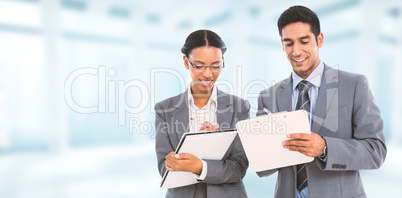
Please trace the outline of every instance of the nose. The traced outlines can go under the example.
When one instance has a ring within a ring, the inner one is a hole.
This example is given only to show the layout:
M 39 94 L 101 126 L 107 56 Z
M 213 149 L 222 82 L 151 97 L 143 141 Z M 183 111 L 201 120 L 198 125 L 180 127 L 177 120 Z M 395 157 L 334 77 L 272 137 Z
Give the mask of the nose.
M 297 57 L 297 56 L 301 55 L 301 50 L 302 52 L 301 47 L 300 45 L 295 43 L 293 46 L 293 48 L 292 55 Z
M 204 77 L 208 78 L 212 77 L 212 73 L 211 68 L 210 66 L 206 66 L 204 69 L 203 73 L 202 73 Z

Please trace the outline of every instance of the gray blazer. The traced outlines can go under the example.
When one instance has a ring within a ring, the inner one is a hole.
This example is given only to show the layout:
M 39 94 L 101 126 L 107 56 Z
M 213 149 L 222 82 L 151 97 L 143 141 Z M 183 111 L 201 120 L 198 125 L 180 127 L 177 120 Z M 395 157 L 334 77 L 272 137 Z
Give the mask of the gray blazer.
M 205 160 L 207 164 L 207 174 L 205 178 L 201 183 L 187 186 L 170 189 L 167 192 L 166 197 L 181 197 L 186 198 L 197 197 L 217 197 L 240 198 L 247 197 L 246 191 L 242 180 L 246 173 L 248 166 L 248 162 L 239 138 L 237 136 L 234 142 L 229 149 L 222 160 Z M 156 116 L 155 120 L 156 132 L 156 152 L 157 156 L 159 173 L 163 176 L 166 170 L 165 165 L 165 158 L 167 154 L 175 150 L 183 133 L 189 131 L 189 113 L 187 95 L 187 91 L 177 96 L 169 98 L 155 105 Z M 250 107 L 248 101 L 232 95 L 227 94 L 217 89 L 217 121 L 219 125 L 219 130 L 232 129 L 238 121 L 248 119 Z
M 359 170 L 366 169 L 377 169 L 383 164 L 387 152 L 384 138 L 383 127 L 383 123 L 379 109 L 376 104 L 366 78 L 362 75 L 350 73 L 334 69 L 325 65 L 322 79 L 315 110 L 311 131 L 319 134 L 325 138 L 327 143 L 327 162 L 325 163 L 318 159 L 308 163 L 306 168 L 308 180 L 309 198 L 321 198 L 325 197 L 342 198 L 350 197 L 357 198 L 362 198 L 366 196 L 361 179 Z M 291 100 L 292 84 L 292 76 L 261 92 L 258 101 L 258 111 L 257 115 L 266 114 L 262 111 L 265 107 L 272 112 L 288 111 L 292 110 Z M 277 183 L 275 193 L 275 197 L 281 198 L 286 197 L 295 197 L 296 183 L 296 166 L 291 166 L 273 170 L 256 173 L 261 177 L 270 175 L 278 171 Z

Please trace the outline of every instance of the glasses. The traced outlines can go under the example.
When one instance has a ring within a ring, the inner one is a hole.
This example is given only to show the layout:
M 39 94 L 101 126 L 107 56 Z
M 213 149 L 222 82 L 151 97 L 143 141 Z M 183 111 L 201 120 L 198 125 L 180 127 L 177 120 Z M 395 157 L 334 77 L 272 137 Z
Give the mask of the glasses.
M 197 71 L 204 71 L 206 67 L 211 67 L 209 68 L 213 71 L 218 71 L 219 69 L 224 68 L 224 63 L 222 60 L 222 64 L 212 65 L 208 66 L 204 65 L 196 65 L 191 62 L 188 57 L 186 57 L 191 66 L 192 67 Z

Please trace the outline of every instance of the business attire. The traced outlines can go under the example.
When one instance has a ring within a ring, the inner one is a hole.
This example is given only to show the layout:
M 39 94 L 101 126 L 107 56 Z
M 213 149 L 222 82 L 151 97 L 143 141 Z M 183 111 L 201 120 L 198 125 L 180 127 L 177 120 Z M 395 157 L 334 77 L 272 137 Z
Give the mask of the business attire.
M 306 80 L 310 80 L 312 85 L 308 92 L 310 100 L 310 116 L 311 131 L 320 135 L 325 139 L 327 146 L 327 156 L 323 158 L 317 157 L 311 162 L 306 164 L 305 169 L 308 183 L 307 187 L 300 191 L 296 189 L 297 173 L 297 166 L 292 166 L 256 173 L 261 177 L 268 176 L 278 171 L 278 177 L 275 192 L 275 197 L 298 197 L 321 198 L 327 197 L 334 198 L 346 197 L 361 198 L 366 197 L 359 170 L 364 169 L 377 169 L 383 164 L 387 152 L 384 137 L 382 120 L 379 109 L 376 104 L 366 78 L 362 75 L 350 73 L 329 67 L 321 62 Z M 266 114 L 263 109 L 265 108 L 272 112 L 290 111 L 295 110 L 299 91 L 295 85 L 303 79 L 293 73 L 290 77 L 261 92 L 258 99 L 258 115 Z
M 223 197 L 238 198 L 248 197 L 242 180 L 246 173 L 248 166 L 248 161 L 240 141 L 237 136 L 222 160 L 203 160 L 203 169 L 199 179 L 200 183 L 182 187 L 168 189 L 166 197 L 194 197 L 198 198 L 209 197 Z M 190 118 L 190 110 L 192 104 L 189 104 L 189 96 L 190 88 L 187 91 L 174 97 L 169 98 L 155 105 L 156 119 L 155 118 L 156 134 L 156 152 L 157 156 L 159 173 L 163 176 L 166 170 L 165 165 L 165 159 L 166 155 L 175 150 L 180 140 L 183 133 L 199 128 L 198 121 L 191 123 L 195 118 Z M 219 124 L 219 130 L 233 129 L 238 121 L 249 118 L 250 105 L 247 101 L 238 97 L 224 93 L 215 87 L 216 91 L 216 103 L 210 102 L 212 111 L 215 103 L 216 113 L 216 123 Z

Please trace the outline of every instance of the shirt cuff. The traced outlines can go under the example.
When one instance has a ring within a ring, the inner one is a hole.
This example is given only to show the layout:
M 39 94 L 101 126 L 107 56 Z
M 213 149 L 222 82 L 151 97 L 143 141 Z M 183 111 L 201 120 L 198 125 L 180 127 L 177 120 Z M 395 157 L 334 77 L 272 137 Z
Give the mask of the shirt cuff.
M 207 174 L 207 164 L 203 159 L 202 161 L 203 165 L 201 173 L 197 178 L 197 180 L 201 181 L 204 180 Z
M 327 162 L 327 157 L 329 156 L 325 156 L 325 158 L 319 157 L 317 158 L 320 160 L 325 163 Z

